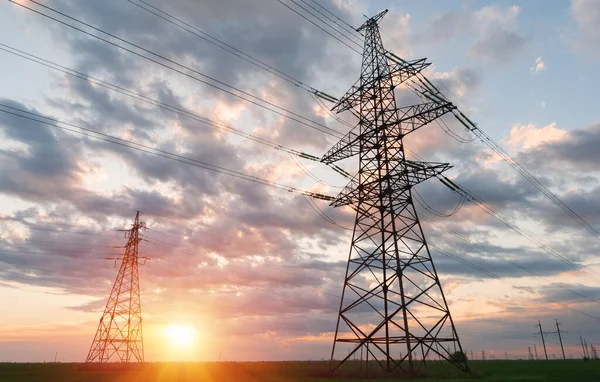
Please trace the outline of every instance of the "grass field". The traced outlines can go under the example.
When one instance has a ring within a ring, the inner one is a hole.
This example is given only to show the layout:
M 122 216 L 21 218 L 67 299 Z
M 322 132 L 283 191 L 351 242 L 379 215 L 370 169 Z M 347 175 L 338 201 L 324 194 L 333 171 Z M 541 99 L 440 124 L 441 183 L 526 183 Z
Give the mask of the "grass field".
M 125 367 L 118 365 L 104 365 L 100 367 L 90 368 L 78 363 L 0 363 L 0 382 L 24 381 L 63 382 L 96 382 L 100 381 L 131 382 L 203 381 L 212 382 L 278 382 L 323 381 L 336 382 L 356 380 L 338 375 L 331 376 L 328 372 L 328 362 L 228 362 L 226 363 L 150 363 Z M 600 361 L 566 360 L 568 361 L 479 361 L 471 362 L 472 373 L 468 375 L 462 374 L 448 365 L 437 362 L 428 362 L 428 375 L 417 381 L 509 381 L 513 382 L 560 381 L 600 381 Z M 373 381 L 396 380 L 401 379 L 405 381 L 416 380 L 396 377 L 368 379 Z M 374 371 L 376 365 L 372 365 Z

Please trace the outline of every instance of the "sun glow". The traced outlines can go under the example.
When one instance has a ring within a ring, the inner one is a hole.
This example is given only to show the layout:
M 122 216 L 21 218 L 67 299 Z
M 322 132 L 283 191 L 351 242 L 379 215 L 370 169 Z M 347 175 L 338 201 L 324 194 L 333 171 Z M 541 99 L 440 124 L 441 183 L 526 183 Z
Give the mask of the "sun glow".
M 188 326 L 174 325 L 168 325 L 165 331 L 165 336 L 169 341 L 175 345 L 180 346 L 188 346 L 196 341 L 196 330 L 193 328 Z

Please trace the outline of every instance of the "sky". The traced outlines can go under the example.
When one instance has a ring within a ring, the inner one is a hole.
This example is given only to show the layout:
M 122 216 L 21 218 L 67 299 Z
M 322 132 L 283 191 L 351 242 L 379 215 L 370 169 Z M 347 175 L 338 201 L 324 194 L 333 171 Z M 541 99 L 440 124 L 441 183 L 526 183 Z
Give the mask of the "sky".
M 82 132 L 81 127 L 299 189 L 335 196 L 348 181 L 324 164 L 291 156 L 258 141 L 265 140 L 319 157 L 337 142 L 327 131 L 347 132 L 357 122 L 350 114 L 331 115 L 328 104 L 275 74 L 283 73 L 330 95 L 341 97 L 360 76 L 361 55 L 316 26 L 329 29 L 290 0 L 148 1 L 195 28 L 192 34 L 139 7 L 140 1 L 21 1 L 0 3 L 0 332 L 0 361 L 84 361 L 117 272 L 114 260 L 126 241 L 119 229 L 129 228 L 138 209 L 147 225 L 139 252 L 150 259 L 140 269 L 146 361 L 179 361 L 323 359 L 329 358 L 350 242 L 354 215 L 350 208 L 331 208 L 325 200 L 314 202 L 332 221 L 325 220 L 304 196 L 125 147 L 60 128 L 47 117 L 71 124 L 71 130 Z M 424 73 L 457 106 L 592 227 L 600 230 L 600 150 L 600 116 L 596 110 L 600 52 L 600 3 L 592 0 L 552 1 L 399 1 L 318 0 L 319 4 L 356 28 L 368 16 L 390 9 L 380 25 L 385 48 L 406 59 L 427 58 L 431 65 Z M 450 217 L 439 217 L 417 204 L 427 242 L 502 278 L 498 279 L 432 249 L 432 254 L 463 348 L 468 352 L 486 351 L 487 357 L 527 357 L 528 347 L 541 349 L 541 339 L 535 336 L 538 319 L 549 333 L 561 322 L 567 356 L 581 357 L 580 334 L 591 344 L 600 345 L 600 288 L 597 240 L 465 128 L 446 116 L 442 118 L 458 139 L 433 123 L 405 138 L 406 148 L 426 160 L 452 163 L 448 176 L 532 234 L 533 243 L 468 201 Z M 456 209 L 459 197 L 434 179 L 415 187 L 426 203 L 444 216 Z M 200 38 L 204 31 L 271 67 L 267 71 Z M 89 24 L 75 31 L 59 22 L 76 22 L 54 13 L 52 21 L 17 4 L 52 15 L 47 6 Z M 548 354 L 559 358 L 558 336 L 547 334 Z M 344 170 L 354 174 L 358 164 L 355 158 L 339 163 Z M 37 121 L 7 113 L 17 109 L 38 114 Z M 138 45 L 126 51 L 108 43 L 126 45 L 117 37 Z M 253 140 L 230 132 L 229 126 L 257 138 Z M 408 102 L 407 95 L 398 89 L 398 105 Z M 99 34 L 91 25 L 111 33 L 112 37 Z M 204 117 L 219 125 L 202 123 Z M 39 63 L 54 63 L 54 70 Z

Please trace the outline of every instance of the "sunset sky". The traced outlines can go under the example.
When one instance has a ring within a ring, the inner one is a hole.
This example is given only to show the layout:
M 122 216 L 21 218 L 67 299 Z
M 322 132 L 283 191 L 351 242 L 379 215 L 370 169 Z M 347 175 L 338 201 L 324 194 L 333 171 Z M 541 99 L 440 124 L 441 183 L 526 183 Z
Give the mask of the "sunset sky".
M 149 229 L 142 232 L 141 255 L 151 258 L 140 268 L 146 361 L 327 359 L 330 353 L 351 235 L 354 215 L 350 209 L 329 207 L 326 201 L 314 201 L 337 225 L 321 218 L 303 196 L 127 148 L 0 112 L 0 361 L 75 361 L 84 362 L 117 271 L 114 261 L 102 259 L 118 255 L 126 241 L 118 230 L 129 228 L 138 209 Z M 600 120 L 597 103 L 600 80 L 600 2 L 592 0 L 551 1 L 317 0 L 320 4 L 357 28 L 369 16 L 389 8 L 380 26 L 385 47 L 407 60 L 425 57 L 433 64 L 424 72 L 455 104 L 590 225 L 600 230 Z M 335 138 L 120 49 L 4 0 L 0 5 L 0 111 L 20 109 L 300 189 L 335 196 L 348 181 L 324 164 L 292 157 L 281 151 L 85 81 L 87 75 L 289 148 L 319 157 L 337 142 Z M 431 249 L 464 350 L 500 357 L 527 357 L 527 346 L 542 348 L 535 326 L 540 319 L 545 331 L 556 331 L 555 319 L 561 321 L 567 355 L 580 356 L 579 335 L 600 346 L 600 264 L 597 257 L 600 240 L 586 231 L 477 139 L 461 144 L 432 123 L 406 138 L 406 148 L 428 161 L 448 162 L 454 166 L 447 175 L 518 223 L 546 247 L 540 248 L 469 202 L 450 218 L 437 217 L 417 205 L 429 243 L 503 278 L 498 280 Z M 288 8 L 303 12 L 290 0 L 181 0 L 150 3 L 301 82 L 339 98 L 359 78 L 361 56 Z M 349 129 L 307 92 L 155 16 L 128 1 L 43 0 L 46 5 L 264 100 L 345 134 Z M 460 198 L 434 179 L 415 187 L 428 205 L 444 214 L 454 210 Z M 14 55 L 32 55 L 82 73 L 78 78 Z M 449 127 L 467 142 L 476 137 L 446 117 Z M 548 335 L 549 354 L 560 356 L 558 337 Z M 349 173 L 357 171 L 357 158 L 339 164 Z M 28 0 L 17 1 L 47 14 L 52 13 Z M 439 226 L 455 231 L 478 247 L 447 233 Z M 576 264 L 579 272 L 561 261 L 561 257 Z M 344 113 L 342 120 L 355 125 L 353 117 Z M 399 89 L 398 104 L 409 98 Z M 482 247 L 507 260 L 491 257 Z

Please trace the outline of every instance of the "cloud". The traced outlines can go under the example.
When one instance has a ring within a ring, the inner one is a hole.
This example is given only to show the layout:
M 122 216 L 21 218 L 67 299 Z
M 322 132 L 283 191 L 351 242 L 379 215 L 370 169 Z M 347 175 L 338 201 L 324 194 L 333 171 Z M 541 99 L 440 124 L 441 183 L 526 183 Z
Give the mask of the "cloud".
M 521 124 L 515 124 L 510 131 L 510 136 L 507 143 L 511 147 L 516 150 L 522 151 L 531 150 L 542 145 L 554 142 L 561 141 L 567 135 L 567 131 L 556 128 L 556 123 L 552 123 L 541 128 L 537 128 L 532 124 L 523 125 Z
M 514 6 L 503 9 L 497 6 L 486 6 L 474 12 L 474 21 L 479 31 L 479 39 L 469 47 L 469 51 L 472 56 L 476 58 L 496 63 L 500 63 L 508 61 L 519 52 L 526 43 L 527 39 L 518 33 L 517 20 L 520 10 L 519 6 Z
M 417 33 L 414 41 L 434 44 L 447 43 L 461 36 L 470 37 L 472 41 L 468 48 L 468 52 L 472 58 L 493 63 L 502 63 L 506 62 L 519 53 L 527 42 L 527 38 L 519 32 L 518 23 L 518 17 L 521 9 L 516 5 L 504 8 L 496 5 L 490 5 L 474 10 L 466 9 L 459 11 L 449 11 L 435 16 L 427 25 L 424 30 Z
M 546 70 L 546 66 L 544 62 L 543 63 L 542 58 L 541 56 L 537 58 L 535 62 L 535 65 L 530 68 L 531 71 L 536 73 L 539 72 L 544 71 Z
M 316 357 L 313 347 L 328 348 L 339 303 L 351 234 L 319 217 L 303 197 L 77 135 L 0 114 L 0 193 L 28 204 L 1 215 L 0 256 L 0 282 L 51 287 L 58 294 L 80 293 L 92 299 L 68 306 L 69 312 L 97 316 L 117 274 L 112 262 L 101 259 L 116 255 L 126 240 L 114 230 L 129 227 L 136 209 L 150 225 L 139 248 L 150 260 L 140 270 L 147 324 L 163 322 L 172 311 L 211 316 L 211 328 L 221 332 L 228 349 L 245 349 L 249 355 L 273 338 L 261 359 Z M 39 112 L 164 150 L 300 188 L 336 194 L 335 186 L 318 185 L 279 151 L 210 127 L 180 113 L 165 111 L 77 79 L 56 76 L 52 93 L 39 97 Z M 338 96 L 346 91 L 359 74 L 359 57 L 284 7 L 273 6 L 272 1 L 181 1 L 164 4 L 166 10 L 307 83 Z M 182 109 L 220 121 L 239 129 L 308 153 L 319 154 L 335 143 L 333 138 L 167 70 L 43 21 L 57 43 L 57 56 L 66 55 L 75 68 Z M 125 1 L 87 4 L 55 0 L 51 5 L 186 65 L 342 132 L 347 130 L 291 84 L 159 20 Z M 479 149 L 454 141 L 433 125 L 408 138 L 411 146 L 428 160 L 447 160 L 455 164 L 460 184 L 513 216 L 529 212 L 536 192 L 528 183 L 483 164 Z M 519 50 L 526 40 L 518 31 L 518 8 L 486 7 L 468 14 L 442 15 L 429 32 L 439 40 L 474 30 L 473 57 L 501 61 Z M 520 248 L 514 234 L 472 205 L 467 205 L 447 223 L 448 227 L 521 266 L 537 270 L 541 278 L 565 273 L 564 264 L 530 248 Z M 491 259 L 480 249 L 425 224 L 427 238 L 504 277 L 526 280 L 529 275 L 505 262 Z M 522 153 L 545 152 L 553 144 L 568 145 L 570 138 L 547 139 L 543 134 L 562 131 L 552 125 L 541 129 L 519 125 L 510 138 Z M 448 280 L 448 297 L 459 304 L 465 297 L 454 285 L 468 286 L 482 277 L 476 270 L 434 254 L 441 276 Z M 464 97 L 477 90 L 481 83 L 481 72 L 467 66 L 432 74 L 436 83 Z M 452 211 L 458 197 L 433 179 L 417 189 L 437 209 Z M 385 18 L 395 40 L 408 41 L 409 14 Z M 347 209 L 334 209 L 317 200 L 318 207 L 341 226 L 351 227 L 356 216 Z M 589 243 L 569 253 L 580 264 L 596 249 Z M 336 174 L 312 161 L 311 170 L 328 181 Z M 345 2 L 323 4 L 350 20 Z M 448 119 L 449 128 L 471 139 L 463 127 Z M 555 219 L 550 215 L 540 223 L 545 230 Z M 590 190 L 582 205 L 596 202 Z M 253 340 L 241 344 L 237 333 Z M 23 108 L 28 106 L 9 100 L 1 101 Z M 581 149 L 588 137 L 575 145 Z
M 555 124 L 551 124 L 543 128 L 539 129 L 529 125 L 525 126 L 520 126 L 516 131 L 516 137 L 521 137 L 521 133 L 524 133 L 521 139 L 530 140 L 535 143 L 530 146 L 530 150 L 519 154 L 532 165 L 542 167 L 547 169 L 553 166 L 568 166 L 570 171 L 587 172 L 597 172 L 597 165 L 600 160 L 600 154 L 596 148 L 600 141 L 600 124 L 593 125 L 588 128 L 570 131 L 567 135 L 563 130 L 555 128 Z M 546 137 L 542 132 L 550 134 L 550 137 Z

